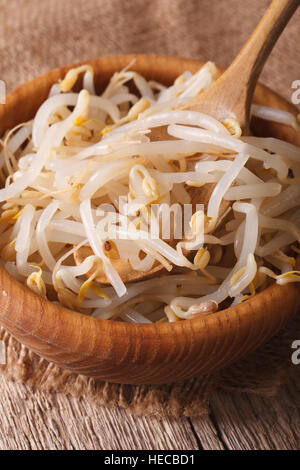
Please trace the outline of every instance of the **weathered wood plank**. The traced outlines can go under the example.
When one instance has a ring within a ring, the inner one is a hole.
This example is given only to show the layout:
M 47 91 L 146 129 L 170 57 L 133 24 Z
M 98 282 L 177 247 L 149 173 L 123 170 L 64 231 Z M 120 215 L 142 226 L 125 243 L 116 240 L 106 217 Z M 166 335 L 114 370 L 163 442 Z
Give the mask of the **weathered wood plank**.
M 300 378 L 299 376 L 286 386 L 281 388 L 277 396 L 273 397 L 264 398 L 251 394 L 228 393 L 220 392 L 214 394 L 211 401 L 211 406 L 213 422 L 217 423 L 218 435 L 224 446 L 229 449 L 254 450 L 300 450 Z M 193 420 L 194 429 L 197 429 L 197 420 Z
M 179 450 L 196 449 L 300 449 L 300 413 L 299 404 L 300 378 L 283 388 L 278 397 L 265 399 L 254 395 L 218 392 L 213 395 L 211 402 L 211 415 L 191 420 L 184 419 L 180 420 L 162 419 L 155 417 L 133 417 L 124 410 L 101 408 L 80 400 L 62 395 L 55 395 L 39 392 L 33 393 L 26 387 L 6 381 L 4 377 L 0 375 L 0 449 L 104 449 L 108 450 L 131 449 Z
M 162 419 L 155 417 L 133 417 L 124 410 L 103 408 L 92 405 L 85 401 L 59 394 L 55 395 L 39 392 L 33 393 L 25 386 L 8 382 L 0 374 L 0 449 L 53 449 L 57 450 L 72 449 L 91 449 L 101 450 L 138 449 L 177 450 L 198 449 L 198 445 L 187 419 L 180 420 Z
M 208 415 L 206 416 L 202 416 L 198 418 L 194 418 L 190 420 L 192 428 L 197 438 L 200 447 L 204 450 L 223 450 L 226 448 L 223 443 L 221 438 L 218 435 L 218 428 L 214 424 L 210 416 Z

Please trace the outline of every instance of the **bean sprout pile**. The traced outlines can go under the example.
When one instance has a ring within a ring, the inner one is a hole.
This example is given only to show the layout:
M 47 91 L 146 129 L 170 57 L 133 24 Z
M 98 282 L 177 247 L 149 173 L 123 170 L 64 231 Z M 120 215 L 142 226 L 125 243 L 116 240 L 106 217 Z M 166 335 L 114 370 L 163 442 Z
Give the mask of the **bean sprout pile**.
M 70 70 L 62 81 L 52 86 L 47 100 L 41 105 L 32 121 L 20 124 L 5 134 L 0 141 L 0 160 L 2 187 L 0 191 L 0 253 L 2 266 L 15 278 L 41 296 L 66 307 L 98 318 L 139 323 L 172 322 L 212 314 L 218 310 L 245 301 L 273 282 L 281 285 L 300 281 L 300 274 L 296 265 L 300 236 L 300 147 L 272 137 L 264 138 L 243 135 L 238 122 L 229 117 L 223 122 L 196 111 L 184 110 L 184 104 L 206 90 L 216 80 L 217 72 L 213 63 L 208 62 L 196 74 L 186 71 L 169 87 L 146 79 L 128 67 L 114 74 L 101 95 L 95 93 L 93 67 L 85 65 Z M 161 236 L 164 223 L 151 207 L 191 207 L 183 235 L 176 239 L 174 232 L 182 218 L 174 217 L 169 237 Z M 252 105 L 252 115 L 291 126 L 300 133 L 300 119 L 285 111 Z M 132 272 L 143 272 L 142 280 L 127 283 L 118 267 L 125 262 Z M 165 128 L 165 140 L 155 140 L 155 128 Z M 81 92 L 72 91 L 81 74 L 83 78 Z M 146 236 L 150 221 L 158 236 Z M 108 219 L 115 230 L 107 229 Z M 77 257 L 84 249 L 86 256 Z

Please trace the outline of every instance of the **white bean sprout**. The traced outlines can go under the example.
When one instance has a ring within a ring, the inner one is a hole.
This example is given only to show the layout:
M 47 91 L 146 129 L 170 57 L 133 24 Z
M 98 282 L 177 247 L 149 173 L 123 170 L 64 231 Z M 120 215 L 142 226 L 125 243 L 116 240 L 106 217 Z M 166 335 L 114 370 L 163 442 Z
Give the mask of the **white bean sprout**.
M 128 68 L 114 74 L 101 96 L 96 94 L 93 67 L 85 65 L 70 70 L 62 81 L 52 85 L 47 100 L 41 105 L 32 121 L 20 124 L 7 132 L 0 141 L 0 168 L 3 186 L 0 190 L 0 253 L 3 265 L 11 275 L 25 284 L 37 294 L 87 315 L 92 315 L 98 318 L 139 323 L 171 322 L 213 315 L 217 310 L 246 300 L 274 281 L 279 285 L 300 281 L 300 273 L 296 265 L 295 253 L 299 253 L 300 229 L 300 150 L 297 146 L 270 136 L 260 137 L 242 135 L 239 123 L 229 118 L 222 122 L 200 112 L 183 110 L 179 107 L 208 88 L 216 80 L 216 67 L 209 61 L 196 73 L 185 72 L 169 87 L 148 80 Z M 299 117 L 282 110 L 252 105 L 252 116 L 291 126 L 295 132 L 300 132 Z M 130 282 L 123 278 L 119 268 L 123 263 L 146 279 Z M 166 129 L 165 139 L 156 141 L 151 136 L 152 129 L 161 127 Z M 77 93 L 72 89 L 83 73 L 82 90 Z

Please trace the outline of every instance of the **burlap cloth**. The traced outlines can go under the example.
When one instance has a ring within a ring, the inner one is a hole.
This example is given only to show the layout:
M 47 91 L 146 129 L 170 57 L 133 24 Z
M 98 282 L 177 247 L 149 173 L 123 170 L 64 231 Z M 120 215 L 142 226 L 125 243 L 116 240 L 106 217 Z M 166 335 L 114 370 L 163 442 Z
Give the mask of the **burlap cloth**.
M 0 78 L 6 82 L 8 91 L 31 78 L 56 67 L 102 55 L 141 52 L 183 56 L 205 60 L 210 59 L 222 66 L 228 65 L 264 12 L 270 0 L 63 0 L 0 0 Z M 177 416 L 193 416 L 205 411 L 211 390 L 218 387 L 269 395 L 276 393 L 280 384 L 284 383 L 293 368 L 291 361 L 291 342 L 300 337 L 300 321 L 299 316 L 265 346 L 232 366 L 218 373 L 177 384 L 161 386 L 124 386 L 99 382 L 69 373 L 38 357 L 16 341 L 6 332 L 0 330 L 0 339 L 5 341 L 7 348 L 7 364 L 0 369 L 10 379 L 20 381 L 38 389 L 68 393 L 108 406 L 119 405 L 135 413 L 143 414 L 156 413 Z M 299 63 L 300 53 L 300 10 L 292 20 L 280 39 L 265 68 L 261 80 L 286 97 L 291 97 L 291 83 L 300 77 Z

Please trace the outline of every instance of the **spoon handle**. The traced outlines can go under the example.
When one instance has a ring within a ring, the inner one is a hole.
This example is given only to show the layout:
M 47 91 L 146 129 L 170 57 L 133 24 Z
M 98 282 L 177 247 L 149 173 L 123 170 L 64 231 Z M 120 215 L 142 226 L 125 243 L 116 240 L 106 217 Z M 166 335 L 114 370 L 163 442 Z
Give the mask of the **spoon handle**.
M 221 117 L 233 117 L 238 120 L 242 128 L 247 132 L 249 120 L 251 104 L 255 87 L 259 76 L 265 63 L 281 33 L 297 8 L 300 4 L 300 0 L 273 0 L 268 9 L 253 33 L 247 42 L 231 65 L 213 85 L 208 89 L 205 97 L 212 100 L 217 107 L 216 113 Z
M 238 69 L 242 72 L 243 81 L 240 85 L 246 87 L 248 96 L 248 107 L 250 105 L 256 83 L 266 61 L 283 30 L 300 4 L 300 0 L 273 0 L 270 6 L 263 17 L 258 26 L 249 39 L 233 63 L 231 73 L 236 73 Z

